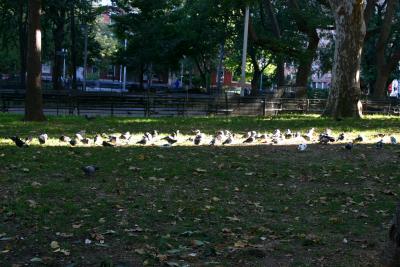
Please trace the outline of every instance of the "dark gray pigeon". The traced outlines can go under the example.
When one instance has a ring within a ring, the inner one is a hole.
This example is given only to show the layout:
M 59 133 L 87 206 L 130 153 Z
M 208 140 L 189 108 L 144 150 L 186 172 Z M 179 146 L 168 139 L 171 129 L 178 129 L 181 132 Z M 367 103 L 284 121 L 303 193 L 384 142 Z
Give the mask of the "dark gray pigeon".
M 88 176 L 92 176 L 100 169 L 96 166 L 88 165 L 89 166 L 85 166 L 81 168 L 85 175 Z
M 58 139 L 62 142 L 65 142 L 69 143 L 71 140 L 71 138 L 67 136 L 64 135 L 62 136 Z
M 9 138 L 13 141 L 14 141 L 14 142 L 16 146 L 21 148 L 24 147 L 28 147 L 28 145 L 25 141 L 21 140 L 18 136 L 14 136 Z
M 345 149 L 350 151 L 351 150 L 353 149 L 353 143 L 349 143 L 345 145 Z

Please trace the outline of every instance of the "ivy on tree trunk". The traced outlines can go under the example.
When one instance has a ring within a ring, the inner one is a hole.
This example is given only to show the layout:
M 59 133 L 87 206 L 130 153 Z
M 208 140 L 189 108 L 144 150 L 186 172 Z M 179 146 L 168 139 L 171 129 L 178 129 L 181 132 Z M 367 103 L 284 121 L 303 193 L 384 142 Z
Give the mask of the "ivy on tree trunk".
M 332 83 L 327 105 L 324 115 L 338 119 L 344 117 L 353 117 L 358 118 L 362 117 L 362 112 L 360 82 L 360 68 L 363 44 L 366 32 L 366 28 L 364 18 L 365 0 L 330 0 L 329 2 L 333 13 L 336 25 L 336 39 L 335 46 L 334 65 L 332 71 Z

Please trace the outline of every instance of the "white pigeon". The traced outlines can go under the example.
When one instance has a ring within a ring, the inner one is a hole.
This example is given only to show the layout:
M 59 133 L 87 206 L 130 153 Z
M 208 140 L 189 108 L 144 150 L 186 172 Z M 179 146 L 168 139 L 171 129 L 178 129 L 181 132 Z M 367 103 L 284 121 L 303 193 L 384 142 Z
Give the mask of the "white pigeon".
M 305 152 L 307 148 L 307 144 L 300 144 L 298 147 L 298 151 L 303 152 L 304 150 Z

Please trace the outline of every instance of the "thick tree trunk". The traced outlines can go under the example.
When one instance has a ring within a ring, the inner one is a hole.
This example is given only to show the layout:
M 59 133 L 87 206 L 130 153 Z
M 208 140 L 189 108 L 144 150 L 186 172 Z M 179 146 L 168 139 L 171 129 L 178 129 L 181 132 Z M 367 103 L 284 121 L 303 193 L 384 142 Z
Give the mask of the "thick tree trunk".
M 61 84 L 61 80 L 62 70 L 63 60 L 60 54 L 59 54 L 62 49 L 63 42 L 64 36 L 64 23 L 59 22 L 56 26 L 57 27 L 53 30 L 54 48 L 53 70 L 52 78 L 53 88 L 53 89 L 58 90 L 62 88 Z
M 390 65 L 391 58 L 386 56 L 386 47 L 387 47 L 393 23 L 393 18 L 397 9 L 398 4 L 398 0 L 388 0 L 387 2 L 385 15 L 375 50 L 376 70 L 377 77 L 374 85 L 373 92 L 373 98 L 384 98 L 386 95 L 386 87 L 390 73 L 394 70 L 394 67 L 398 64 L 393 64 L 392 68 Z
M 25 120 L 30 121 L 42 121 L 46 119 L 43 113 L 43 102 L 41 84 L 41 27 L 40 22 L 41 0 L 29 0 L 28 10 L 29 14 L 28 23 L 28 46 L 27 59 L 29 63 L 27 71 L 27 85 L 25 107 Z
M 298 70 L 296 78 L 296 87 L 301 88 L 297 91 L 296 96 L 301 98 L 307 96 L 307 90 L 309 78 L 311 74 L 311 72 L 312 64 L 318 48 L 319 40 L 320 40 L 316 30 L 309 34 L 309 41 L 308 46 L 306 52 L 304 56 L 304 59 L 300 60 L 300 64 Z
M 308 44 L 307 48 L 304 52 L 300 57 L 299 62 L 299 66 L 298 71 L 296 77 L 296 85 L 297 89 L 296 96 L 301 98 L 307 96 L 308 81 L 311 74 L 311 70 L 312 64 L 318 48 L 320 38 L 317 32 L 316 25 L 310 24 L 309 19 L 301 9 L 299 5 L 297 0 L 290 0 L 289 3 L 298 28 L 301 32 L 307 35 L 308 40 Z
M 336 35 L 334 65 L 332 71 L 332 85 L 329 96 L 328 101 L 324 115 L 330 116 L 337 119 L 344 117 L 353 117 L 358 118 L 362 117 L 362 106 L 360 100 L 361 96 L 360 83 L 360 69 L 363 44 L 366 30 L 364 16 L 365 0 L 329 0 L 334 15 L 336 26 Z
M 18 22 L 19 40 L 20 72 L 20 79 L 21 89 L 26 89 L 26 82 L 27 60 L 27 27 L 26 18 L 27 14 L 25 12 L 25 5 L 24 1 L 19 0 L 18 14 Z

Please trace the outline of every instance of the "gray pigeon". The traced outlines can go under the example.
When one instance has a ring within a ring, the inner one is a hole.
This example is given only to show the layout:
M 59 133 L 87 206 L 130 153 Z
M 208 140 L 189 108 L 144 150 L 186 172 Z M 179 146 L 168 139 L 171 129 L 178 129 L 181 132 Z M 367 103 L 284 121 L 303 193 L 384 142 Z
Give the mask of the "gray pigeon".
M 42 145 L 46 143 L 48 139 L 48 135 L 44 133 L 44 134 L 39 135 L 38 139 L 40 144 Z
M 393 136 L 391 136 L 390 141 L 391 139 L 391 144 L 394 145 L 398 144 L 397 143 L 397 139 Z
M 85 175 L 88 176 L 92 176 L 100 169 L 96 166 L 88 165 L 89 166 L 85 166 L 81 168 Z
M 376 143 L 376 148 L 378 149 L 382 149 L 383 148 L 383 144 L 384 144 L 382 139 Z
M 62 136 L 58 139 L 62 142 L 65 142 L 69 143 L 71 140 L 71 138 L 67 136 L 64 135 Z

